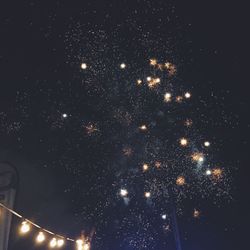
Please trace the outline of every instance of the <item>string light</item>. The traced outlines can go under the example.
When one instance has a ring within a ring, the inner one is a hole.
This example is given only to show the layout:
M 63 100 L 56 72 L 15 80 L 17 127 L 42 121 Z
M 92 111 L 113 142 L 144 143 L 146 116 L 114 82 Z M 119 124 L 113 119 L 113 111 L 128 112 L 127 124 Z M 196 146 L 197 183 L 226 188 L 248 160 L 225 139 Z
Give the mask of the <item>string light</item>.
M 142 125 L 138 128 L 143 131 L 147 130 L 147 126 L 146 125 Z
M 205 141 L 204 144 L 205 147 L 209 147 L 210 146 L 210 142 L 209 141 Z
M 40 244 L 44 242 L 46 239 L 45 233 L 57 237 L 53 237 L 49 242 L 49 247 L 52 248 L 59 248 L 64 246 L 66 240 L 72 242 L 76 242 L 77 244 L 77 241 L 71 238 L 61 236 L 58 234 L 52 232 L 29 220 L 25 218 L 21 215 L 13 210 L 9 208 L 2 203 L 0 201 L 0 210 L 4 209 L 12 214 L 17 217 L 23 220 L 20 227 L 20 234 L 24 234 L 28 233 L 31 229 L 31 226 L 40 230 L 37 235 L 35 239 L 36 243 Z M 89 250 L 90 248 L 90 243 L 88 242 L 83 242 L 82 247 L 83 248 L 78 248 L 84 250 Z
M 188 98 L 186 99 L 191 98 L 191 93 L 190 92 L 186 92 L 184 96 L 186 97 L 184 98 Z
M 150 198 L 151 197 L 151 193 L 149 192 L 145 192 L 144 195 L 146 198 Z
M 57 247 L 62 247 L 65 243 L 66 242 L 62 239 L 58 239 L 60 240 L 57 240 Z
M 188 142 L 189 141 L 185 138 L 181 138 L 180 141 L 181 146 L 187 146 Z
M 52 238 L 49 244 L 50 249 L 51 248 L 55 248 L 57 246 L 57 242 L 56 238 Z
M 20 231 L 21 234 L 25 234 L 29 232 L 31 228 L 29 224 L 28 225 L 27 221 L 23 221 L 21 224 Z
M 36 242 L 39 243 L 41 243 L 45 241 L 45 234 L 43 232 L 39 232 L 36 238 Z

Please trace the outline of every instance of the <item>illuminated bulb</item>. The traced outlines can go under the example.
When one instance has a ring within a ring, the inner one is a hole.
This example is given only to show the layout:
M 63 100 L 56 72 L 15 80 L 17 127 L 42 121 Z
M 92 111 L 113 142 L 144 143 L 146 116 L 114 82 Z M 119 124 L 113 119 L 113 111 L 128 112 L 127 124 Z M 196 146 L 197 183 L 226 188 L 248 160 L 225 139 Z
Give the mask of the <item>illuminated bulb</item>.
M 192 156 L 192 160 L 196 162 L 200 162 L 200 163 L 204 161 L 204 157 L 202 153 L 196 152 L 197 153 L 193 153 Z
M 51 248 L 55 248 L 57 246 L 57 242 L 56 238 L 52 238 L 52 239 L 49 244 L 50 249 Z
M 206 170 L 206 175 L 208 175 L 208 176 L 212 174 L 212 171 L 209 169 Z
M 23 221 L 21 225 L 20 232 L 23 234 L 25 234 L 29 232 L 31 228 L 29 224 L 25 221 Z
M 218 168 L 214 168 L 216 169 L 213 169 L 212 173 L 214 177 L 219 178 L 222 176 L 222 169 Z
M 143 164 L 143 170 L 146 171 L 149 169 L 149 168 L 148 164 Z
M 171 93 L 167 92 L 168 93 L 165 93 L 164 97 L 164 101 L 169 102 L 171 101 Z
M 62 116 L 63 118 L 67 118 L 69 116 L 65 113 L 63 113 Z
M 147 131 L 147 126 L 145 125 L 143 125 L 139 127 L 140 129 L 145 131 L 146 129 Z
M 125 69 L 126 68 L 126 64 L 125 63 L 121 63 L 120 66 L 121 69 Z
M 191 97 L 191 93 L 187 92 L 185 94 L 185 98 L 187 98 L 187 99 Z
M 147 81 L 151 81 L 152 79 L 149 75 L 147 78 Z
M 90 247 L 89 243 L 85 243 L 83 247 L 83 250 L 89 250 L 90 248 Z
M 82 63 L 81 65 L 81 69 L 83 69 L 83 70 L 87 69 L 87 64 L 86 63 Z
M 210 142 L 206 141 L 204 142 L 204 146 L 209 147 L 210 146 Z
M 128 195 L 128 191 L 125 189 L 121 189 L 120 191 L 120 195 L 123 197 L 127 196 Z
M 167 217 L 166 214 L 164 214 L 161 216 L 163 220 L 166 220 Z
M 181 146 L 187 146 L 188 142 L 189 141 L 185 138 L 181 138 L 180 141 Z
M 145 192 L 145 194 L 144 194 L 146 198 L 150 198 L 151 194 L 150 192 Z
M 57 239 L 57 247 L 62 247 L 64 244 L 65 243 L 63 239 L 59 239 L 58 241 Z
M 39 232 L 36 238 L 36 242 L 38 243 L 42 243 L 45 239 L 45 236 L 43 232 Z

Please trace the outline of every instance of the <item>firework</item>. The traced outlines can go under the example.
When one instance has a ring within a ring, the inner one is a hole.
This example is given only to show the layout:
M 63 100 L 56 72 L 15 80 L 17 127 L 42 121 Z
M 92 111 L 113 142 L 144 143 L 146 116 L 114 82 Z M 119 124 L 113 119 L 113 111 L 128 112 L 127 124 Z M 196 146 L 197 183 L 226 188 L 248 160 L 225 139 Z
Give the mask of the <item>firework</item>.
M 196 152 L 191 155 L 193 156 L 191 156 L 193 161 L 196 162 L 200 162 L 200 163 L 204 161 L 204 157 L 203 153 L 197 152 Z
M 128 193 L 127 189 L 122 189 L 120 190 L 120 194 L 122 197 L 126 197 L 128 194 Z
M 187 97 L 187 99 L 191 98 L 191 93 L 190 92 L 186 92 L 184 95 L 186 99 Z
M 178 186 L 183 186 L 185 183 L 185 178 L 183 176 L 179 176 L 178 178 L 177 176 L 176 183 Z
M 125 69 L 126 68 L 126 64 L 125 63 L 121 63 L 120 66 L 121 69 Z
M 165 92 L 164 99 L 165 102 L 170 102 L 171 101 L 171 97 L 172 97 L 171 93 L 167 92 L 166 94 Z
M 150 65 L 155 66 L 157 65 L 157 60 L 155 59 L 150 59 Z
M 145 131 L 147 130 L 147 126 L 145 125 L 141 125 L 139 128 L 140 130 Z
M 87 69 L 87 64 L 86 63 L 82 63 L 81 65 L 81 69 L 83 69 L 83 70 Z
M 149 165 L 145 163 L 143 165 L 143 171 L 147 171 L 149 169 Z

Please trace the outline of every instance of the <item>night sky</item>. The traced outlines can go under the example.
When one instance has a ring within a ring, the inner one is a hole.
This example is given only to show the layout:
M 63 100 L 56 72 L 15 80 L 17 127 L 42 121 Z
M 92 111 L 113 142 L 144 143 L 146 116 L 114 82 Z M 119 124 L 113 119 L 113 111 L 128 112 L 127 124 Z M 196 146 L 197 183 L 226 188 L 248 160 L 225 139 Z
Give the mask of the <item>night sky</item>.
M 227 1 L 152 1 L 148 0 L 72 1 L 34 1 L 3 3 L 0 12 L 0 70 L 0 161 L 8 161 L 15 165 L 19 172 L 19 183 L 15 205 L 15 210 L 41 226 L 58 234 L 77 239 L 82 234 L 90 241 L 92 250 L 128 250 L 141 249 L 156 250 L 175 249 L 173 234 L 172 211 L 175 207 L 183 250 L 227 250 L 246 249 L 249 215 L 249 161 L 248 157 L 250 120 L 249 115 L 249 81 L 247 65 L 248 44 L 247 9 L 242 3 L 231 4 Z M 22 238 L 16 231 L 21 220 L 13 218 L 9 250 L 46 249 L 48 245 L 36 246 L 34 240 L 37 230 Z M 75 249 L 73 243 L 67 242 L 65 249 Z

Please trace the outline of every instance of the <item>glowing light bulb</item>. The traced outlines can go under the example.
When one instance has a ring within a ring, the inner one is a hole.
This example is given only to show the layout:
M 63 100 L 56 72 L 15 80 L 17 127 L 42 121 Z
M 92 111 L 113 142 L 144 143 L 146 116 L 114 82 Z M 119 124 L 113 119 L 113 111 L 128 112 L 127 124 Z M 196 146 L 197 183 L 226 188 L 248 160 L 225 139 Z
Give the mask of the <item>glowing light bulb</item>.
M 120 66 L 121 69 L 125 69 L 126 68 L 126 64 L 125 63 L 121 63 Z
M 167 92 L 166 94 L 165 92 L 164 99 L 165 102 L 170 102 L 171 101 L 171 97 L 172 97 L 171 93 Z
M 151 193 L 149 192 L 145 192 L 144 196 L 147 198 L 150 198 L 151 197 Z
M 52 238 L 49 244 L 50 249 L 51 248 L 55 248 L 57 246 L 57 242 L 56 238 Z
M 87 69 L 87 64 L 86 63 L 82 63 L 81 65 L 81 69 L 83 69 L 83 70 Z
M 150 65 L 154 66 L 157 65 L 157 60 L 155 59 L 150 59 Z
M 25 221 L 23 221 L 21 225 L 21 226 L 20 230 L 21 234 L 25 234 L 29 232 L 31 228 L 30 225 L 31 224 L 29 224 Z
M 147 78 L 147 81 L 151 81 L 152 79 L 149 75 Z
M 128 195 L 128 191 L 125 189 L 121 189 L 120 191 L 120 195 L 123 197 L 127 196 Z
M 161 79 L 160 81 L 160 78 L 157 78 L 155 79 L 156 83 L 160 83 Z
M 205 141 L 204 144 L 205 147 L 209 147 L 210 146 L 210 142 L 209 141 Z
M 83 250 L 89 250 L 90 248 L 90 244 L 89 243 L 85 243 L 83 247 Z
M 69 116 L 65 113 L 63 113 L 62 116 L 63 118 L 67 118 Z
M 45 239 L 45 236 L 43 232 L 39 232 L 36 238 L 36 242 L 38 243 L 42 243 Z
M 163 220 L 166 220 L 167 217 L 166 214 L 164 214 L 161 216 Z
M 186 92 L 184 96 L 186 97 L 184 98 L 188 98 L 187 99 L 191 97 L 191 93 L 190 92 Z
M 58 239 L 57 242 L 57 247 L 62 247 L 64 245 L 65 241 L 62 239 Z

